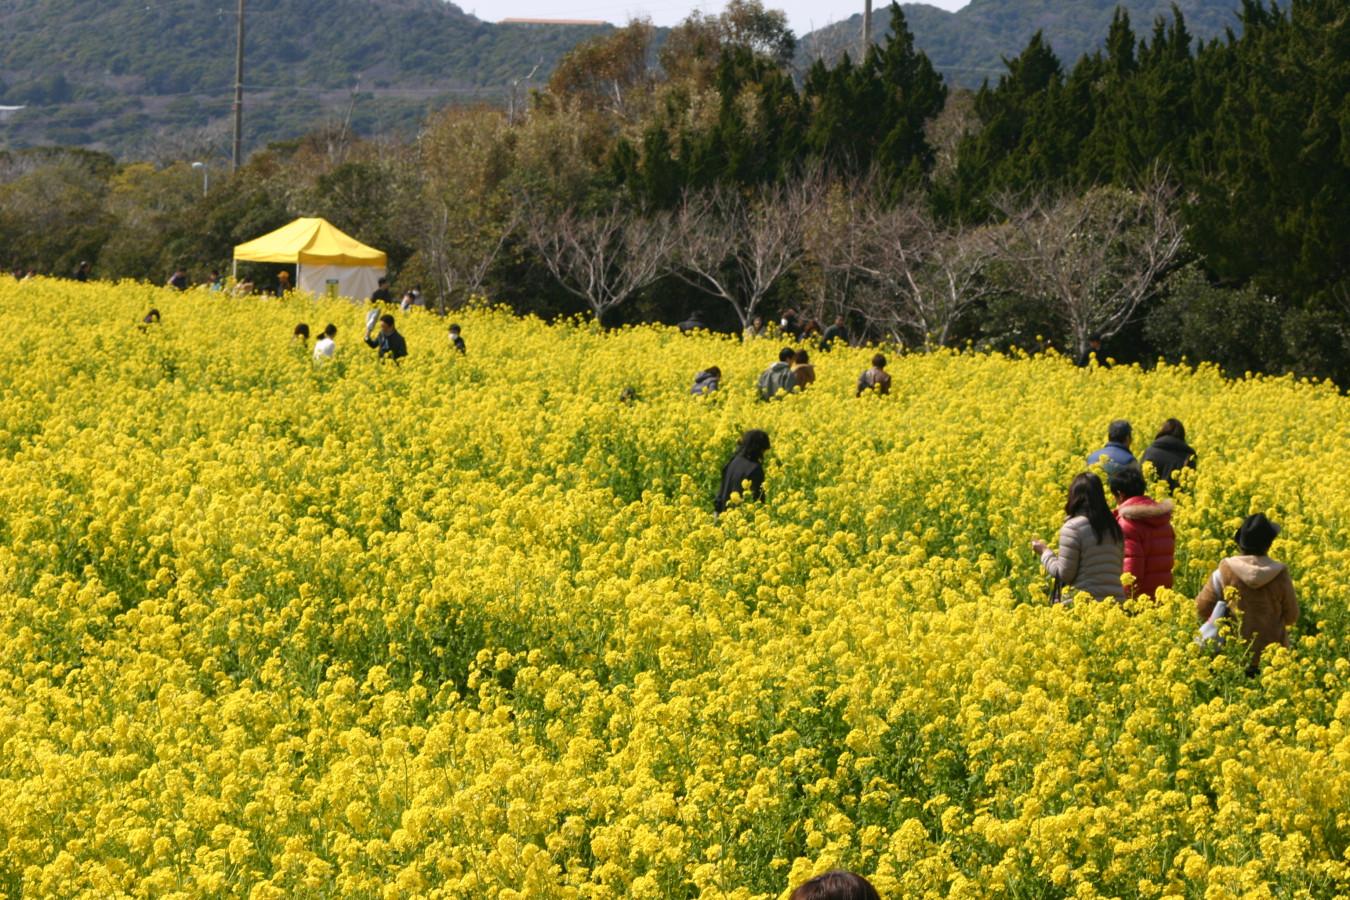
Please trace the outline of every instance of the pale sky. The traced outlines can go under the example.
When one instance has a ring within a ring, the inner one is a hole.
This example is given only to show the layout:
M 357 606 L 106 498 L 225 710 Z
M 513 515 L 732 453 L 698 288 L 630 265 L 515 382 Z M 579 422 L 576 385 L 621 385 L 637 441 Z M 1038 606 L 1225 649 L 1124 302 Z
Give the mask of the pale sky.
M 695 8 L 710 13 L 718 12 L 726 5 L 723 0 L 586 0 L 458 0 L 457 5 L 481 19 L 494 22 L 507 17 L 531 17 L 595 19 L 621 24 L 635 17 L 649 17 L 656 25 L 672 25 L 683 19 Z M 786 10 L 792 29 L 799 36 L 813 30 L 862 12 L 863 0 L 765 0 L 765 7 Z M 932 5 L 951 10 L 961 9 L 969 0 L 924 0 Z M 884 9 L 889 0 L 873 0 L 874 10 Z

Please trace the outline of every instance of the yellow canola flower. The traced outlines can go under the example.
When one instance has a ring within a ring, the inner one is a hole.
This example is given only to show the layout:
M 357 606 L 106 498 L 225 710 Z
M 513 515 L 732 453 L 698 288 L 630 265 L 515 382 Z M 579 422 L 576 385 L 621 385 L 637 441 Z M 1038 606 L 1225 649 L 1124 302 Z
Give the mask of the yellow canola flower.
M 419 311 L 397 317 L 412 353 L 400 368 L 381 364 L 359 340 L 365 310 L 336 302 L 240 300 L 205 293 L 0 277 L 0 320 L 12 341 L 0 361 L 0 886 L 6 895 L 74 897 L 781 898 L 797 882 L 838 865 L 866 873 L 887 897 L 1326 897 L 1350 894 L 1350 619 L 1350 402 L 1333 388 L 1285 377 L 1223 381 L 1211 367 L 1079 371 L 1061 358 L 892 354 L 890 397 L 852 396 L 872 351 L 840 347 L 816 357 L 818 380 L 804 393 L 761 404 L 753 384 L 778 347 L 646 326 L 604 333 L 481 309 L 457 313 L 470 353 L 451 353 L 443 319 Z M 1053 607 L 1028 542 L 1059 527 L 1065 488 L 1115 417 L 1130 418 L 1141 437 L 1170 415 L 1183 419 L 1201 460 L 1176 494 L 1177 588 L 1145 603 Z M 1217 652 L 1195 646 L 1194 594 L 1225 553 L 1240 518 L 1262 509 L 1285 528 L 1273 552 L 1290 566 L 1304 611 L 1290 650 L 1270 650 L 1259 679 L 1247 679 L 1238 641 Z M 746 428 L 770 432 L 765 501 L 710 514 L 720 469 Z M 320 367 L 290 342 L 295 322 L 339 325 L 337 358 Z M 720 394 L 689 397 L 693 373 L 715 363 L 725 374 Z M 136 327 L 151 305 L 164 315 L 159 327 Z

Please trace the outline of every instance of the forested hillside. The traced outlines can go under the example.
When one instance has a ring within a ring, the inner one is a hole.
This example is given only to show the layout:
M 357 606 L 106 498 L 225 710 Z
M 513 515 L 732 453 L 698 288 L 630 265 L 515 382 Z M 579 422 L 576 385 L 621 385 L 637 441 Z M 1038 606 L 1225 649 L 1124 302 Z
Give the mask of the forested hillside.
M 257 0 L 249 5 L 246 68 L 249 147 L 295 137 L 325 121 L 344 120 L 363 135 L 414 130 L 431 108 L 482 101 L 500 104 L 547 80 L 563 53 L 605 28 L 506 26 L 484 22 L 441 0 Z M 0 5 L 0 103 L 29 107 L 0 124 L 0 148 L 58 144 L 109 150 L 122 157 L 201 155 L 224 146 L 234 78 L 234 3 L 208 0 L 11 0 Z M 955 14 L 922 4 L 904 5 L 908 29 L 949 85 L 974 86 L 1003 72 L 1001 59 L 1016 55 L 1038 29 L 1060 58 L 1070 63 L 1099 46 L 1117 4 L 1112 0 L 976 0 Z M 847 50 L 857 57 L 860 15 L 801 37 L 796 58 L 798 74 L 820 57 L 833 62 Z M 1235 13 L 1241 0 L 1178 0 L 1193 36 L 1204 39 L 1240 25 Z M 1158 15 L 1170 15 L 1171 4 L 1153 0 L 1127 0 L 1123 4 L 1142 35 Z M 878 10 L 878 41 L 884 37 L 890 20 L 884 8 Z M 658 46 L 667 32 L 658 28 L 653 37 Z
M 987 79 L 995 80 L 1003 71 L 1002 59 L 1015 55 L 1038 30 L 1060 58 L 1070 63 L 1100 47 L 1117 8 L 1127 11 L 1140 37 L 1147 34 L 1158 17 L 1170 18 L 1174 6 L 1183 13 L 1192 36 L 1203 41 L 1223 34 L 1229 28 L 1240 29 L 1239 12 L 1242 0 L 1070 0 L 975 0 L 955 13 L 924 4 L 901 4 L 909 27 L 919 48 L 927 54 L 948 84 L 975 87 Z M 806 66 L 819 57 L 831 62 L 845 52 L 857 57 L 862 18 L 861 14 L 818 30 L 802 38 L 799 56 Z M 882 40 L 889 26 L 889 15 L 884 7 L 877 10 L 876 39 Z
M 482 22 L 443 0 L 267 0 L 248 4 L 246 70 L 251 145 L 296 136 L 325 118 L 351 116 L 358 131 L 368 133 L 402 124 L 416 126 L 429 107 L 478 98 L 499 102 L 515 80 L 524 81 L 537 66 L 544 79 L 565 51 L 596 32 L 595 28 L 500 25 Z M 0 103 L 30 106 L 0 130 L 0 143 L 18 146 L 40 143 L 102 146 L 134 155 L 164 136 L 181 140 L 183 131 L 223 124 L 229 114 L 234 80 L 235 4 L 206 0 L 9 0 L 0 6 Z

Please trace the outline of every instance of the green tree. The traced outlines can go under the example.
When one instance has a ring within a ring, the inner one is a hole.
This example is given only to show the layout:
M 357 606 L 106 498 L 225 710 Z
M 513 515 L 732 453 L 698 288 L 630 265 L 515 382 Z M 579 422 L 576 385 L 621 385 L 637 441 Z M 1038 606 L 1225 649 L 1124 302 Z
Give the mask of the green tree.
M 66 275 L 73 271 L 80 261 L 94 261 L 107 237 L 112 223 L 104 210 L 104 199 L 108 191 L 110 160 L 77 152 L 26 155 L 20 162 L 10 162 L 15 176 L 0 185 L 0 245 L 13 264 L 48 274 Z
M 104 209 L 112 228 L 98 255 L 98 275 L 108 278 L 131 278 L 162 281 L 179 262 L 171 257 L 172 235 L 193 225 L 195 208 L 201 198 L 201 179 L 187 163 L 180 163 L 157 169 L 148 162 L 125 166 L 111 179 Z
M 831 166 L 858 175 L 875 168 L 878 176 L 904 188 L 919 183 L 934 164 L 935 154 L 927 139 L 924 126 L 941 112 L 948 92 L 925 54 L 917 50 L 900 6 L 891 4 L 892 30 L 884 45 L 870 47 L 862 65 L 856 67 L 846 53 L 832 70 L 819 61 L 807 73 L 803 93 L 810 120 L 804 137 L 812 153 Z
M 1293 0 L 1286 9 L 1249 0 L 1243 5 L 1244 36 L 1209 50 L 1205 63 L 1207 74 L 1225 85 L 1210 130 L 1195 137 L 1195 153 L 1206 157 L 1188 184 L 1195 197 L 1186 214 L 1193 244 L 1216 274 L 1233 283 L 1254 279 L 1261 287 L 1295 305 L 1338 314 L 1343 337 L 1350 314 L 1350 233 L 1345 215 L 1350 206 L 1350 38 L 1350 21 L 1343 4 L 1334 0 Z

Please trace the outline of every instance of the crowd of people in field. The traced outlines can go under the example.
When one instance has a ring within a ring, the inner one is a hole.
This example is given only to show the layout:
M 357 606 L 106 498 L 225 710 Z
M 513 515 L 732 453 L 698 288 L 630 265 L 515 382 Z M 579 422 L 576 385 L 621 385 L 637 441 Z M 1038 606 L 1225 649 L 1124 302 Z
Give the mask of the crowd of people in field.
M 1172 523 L 1173 505 L 1188 496 L 1182 471 L 1196 469 L 1197 453 L 1187 442 L 1184 425 L 1173 417 L 1164 422 L 1140 460 L 1132 453 L 1133 429 L 1126 419 L 1111 422 L 1104 446 L 1085 457 L 1085 469 L 1070 482 L 1056 549 L 1038 538 L 1029 545 L 1052 580 L 1051 603 L 1070 605 L 1076 596 L 1099 601 L 1122 601 L 1155 596 L 1160 589 L 1173 589 L 1176 539 Z M 1195 600 L 1201 643 L 1221 644 L 1220 621 L 1239 611 L 1237 630 L 1250 651 L 1248 675 L 1256 675 L 1265 649 L 1274 644 L 1289 647 L 1289 632 L 1299 618 L 1299 608 L 1289 569 L 1268 554 L 1281 529 L 1262 512 L 1247 516 L 1232 538 L 1237 552 L 1219 561 Z M 737 498 L 761 503 L 765 497 L 764 459 L 771 445 L 768 433 L 754 428 L 744 433 L 735 451 L 723 468 L 713 507 L 718 516 Z M 760 394 L 766 400 L 793 389 L 790 349 L 785 347 L 778 361 L 760 377 Z M 871 389 L 883 394 L 890 383 L 881 354 L 859 379 L 858 394 Z M 1144 465 L 1148 465 L 1176 500 L 1149 498 Z M 695 385 L 707 384 L 721 373 L 714 367 L 701 373 Z
M 1195 470 L 1198 458 L 1179 419 L 1168 418 L 1139 459 L 1133 453 L 1134 436 L 1131 424 L 1123 419 L 1109 423 L 1105 445 L 1085 457 L 1084 468 L 1069 484 L 1057 548 L 1038 538 L 1029 544 L 1052 581 L 1051 602 L 1068 605 L 1078 596 L 1101 601 L 1154 597 L 1161 588 L 1172 589 L 1176 542 L 1172 522 L 1174 504 L 1186 497 L 1184 470 Z M 1235 610 L 1241 612 L 1237 630 L 1250 649 L 1249 675 L 1257 673 L 1264 650 L 1272 644 L 1289 645 L 1289 630 L 1298 620 L 1299 609 L 1289 570 L 1268 554 L 1281 529 L 1262 512 L 1247 516 L 1232 539 L 1238 552 L 1220 561 L 1195 600 L 1202 642 L 1222 642 L 1219 622 Z M 723 468 L 712 506 L 718 517 L 738 498 L 761 502 L 765 499 L 765 457 L 772 446 L 767 432 L 754 428 L 743 433 L 736 450 Z M 760 400 L 767 403 L 809 388 L 817 378 L 807 347 L 784 346 L 755 382 Z M 394 303 L 385 279 L 381 279 L 367 312 L 363 342 L 395 365 L 408 356 L 408 345 L 388 308 Z M 842 317 L 822 332 L 814 322 L 801 326 L 787 313 L 772 332 L 757 317 L 745 333 L 746 339 L 784 334 L 804 341 L 811 337 L 822 351 L 850 339 Z M 857 380 L 855 396 L 888 394 L 892 385 L 885 355 L 877 352 Z M 717 393 L 723 386 L 723 371 L 715 364 L 696 373 L 690 394 L 703 397 Z M 338 326 L 329 322 L 313 345 L 312 356 L 319 363 L 334 358 Z M 1176 499 L 1150 499 L 1143 465 L 1147 464 Z M 459 354 L 468 352 L 459 324 L 448 326 L 448 345 Z M 292 340 L 308 350 L 311 326 L 300 322 L 293 331 Z M 697 312 L 678 327 L 686 333 L 706 328 Z M 140 324 L 143 329 L 160 322 L 160 312 L 153 308 Z M 619 397 L 625 405 L 637 402 L 637 391 L 629 386 Z M 1087 361 L 1108 362 L 1097 357 L 1101 342 L 1094 337 Z
M 397 365 L 409 355 L 406 339 L 397 329 L 394 314 L 385 310 L 393 308 L 394 303 L 387 279 L 382 277 L 371 297 L 363 340 L 366 345 L 377 352 L 378 358 Z M 312 348 L 312 357 L 318 363 L 331 361 L 336 355 L 337 324 L 328 323 L 320 333 Z M 312 333 L 310 323 L 300 322 L 293 328 L 292 342 L 308 352 Z M 459 324 L 450 324 L 448 332 L 448 342 L 451 349 L 464 355 L 468 350 Z M 403 294 L 399 307 L 403 311 L 423 304 L 419 290 L 411 289 Z M 176 270 L 165 286 L 178 290 L 187 290 L 189 286 L 183 270 Z M 283 295 L 290 292 L 289 274 L 283 269 L 278 275 L 277 293 Z M 142 330 L 161 321 L 159 309 L 151 309 L 140 324 Z M 210 290 L 223 289 L 224 283 L 217 272 L 213 272 Z M 246 285 L 247 290 L 252 291 L 252 285 Z

